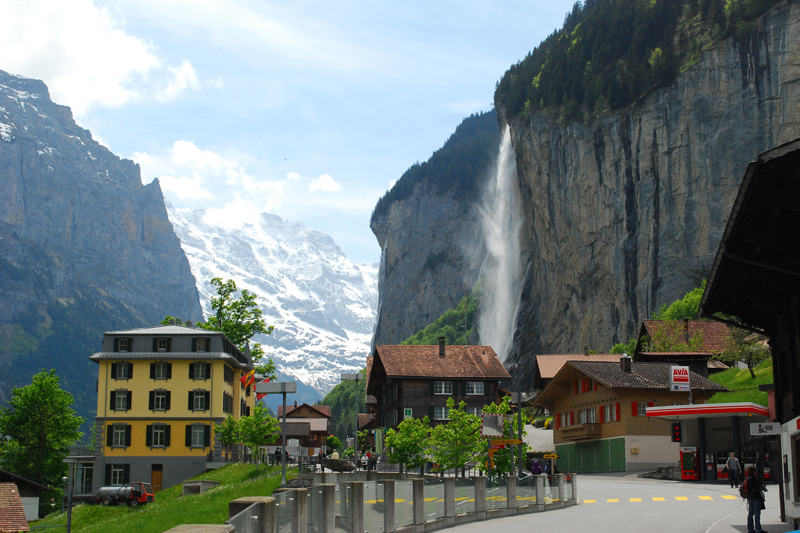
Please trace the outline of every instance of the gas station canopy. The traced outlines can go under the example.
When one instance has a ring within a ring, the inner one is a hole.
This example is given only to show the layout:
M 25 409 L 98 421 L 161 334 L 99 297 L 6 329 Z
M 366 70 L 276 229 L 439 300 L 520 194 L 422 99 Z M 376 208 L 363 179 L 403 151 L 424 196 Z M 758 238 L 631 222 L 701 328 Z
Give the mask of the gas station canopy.
M 700 404 L 684 405 L 662 406 L 646 407 L 646 416 L 674 420 L 685 420 L 712 417 L 754 417 L 767 419 L 769 415 L 767 407 L 757 404 L 749 402 L 743 402 L 739 403 Z

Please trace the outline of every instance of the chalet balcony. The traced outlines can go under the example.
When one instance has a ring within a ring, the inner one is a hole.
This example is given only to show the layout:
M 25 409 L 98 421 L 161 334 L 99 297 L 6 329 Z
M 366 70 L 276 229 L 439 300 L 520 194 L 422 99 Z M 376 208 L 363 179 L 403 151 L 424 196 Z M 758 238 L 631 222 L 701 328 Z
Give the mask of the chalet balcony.
M 561 428 L 561 435 L 564 440 L 571 441 L 576 441 L 600 438 L 601 434 L 601 425 L 598 423 L 585 423 Z

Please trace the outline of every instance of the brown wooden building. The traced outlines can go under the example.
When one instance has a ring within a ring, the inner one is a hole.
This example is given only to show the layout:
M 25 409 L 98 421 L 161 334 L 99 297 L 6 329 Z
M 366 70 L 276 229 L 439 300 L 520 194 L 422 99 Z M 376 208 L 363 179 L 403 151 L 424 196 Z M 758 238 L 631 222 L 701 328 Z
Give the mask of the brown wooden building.
M 367 390 L 368 408 L 375 416 L 375 422 L 378 427 L 394 428 L 405 418 L 421 418 L 428 415 L 434 425 L 449 419 L 446 405 L 447 399 L 453 397 L 457 405 L 464 400 L 468 412 L 480 414 L 484 405 L 498 402 L 501 397 L 499 382 L 510 380 L 510 376 L 490 346 L 447 346 L 441 338 L 439 345 L 411 346 L 377 346 L 367 364 Z
M 544 407 L 553 415 L 554 440 L 558 461 L 558 468 L 562 471 L 590 473 L 641 470 L 678 461 L 678 444 L 671 442 L 670 425 L 666 420 L 651 420 L 646 417 L 646 408 L 663 405 L 689 404 L 689 397 L 686 392 L 670 392 L 670 363 L 633 363 L 629 357 L 618 357 L 618 362 L 588 361 L 567 361 L 552 381 L 536 399 L 534 405 Z M 713 394 L 727 389 L 693 372 L 691 378 L 693 401 L 702 404 Z
M 329 433 L 330 421 L 332 417 L 330 405 L 311 405 L 304 403 L 298 406 L 296 402 L 293 406 L 287 406 L 286 416 L 287 426 L 287 438 L 298 438 L 300 446 L 308 448 L 309 455 L 313 455 L 324 449 Z M 283 406 L 278 405 L 278 421 L 283 421 Z

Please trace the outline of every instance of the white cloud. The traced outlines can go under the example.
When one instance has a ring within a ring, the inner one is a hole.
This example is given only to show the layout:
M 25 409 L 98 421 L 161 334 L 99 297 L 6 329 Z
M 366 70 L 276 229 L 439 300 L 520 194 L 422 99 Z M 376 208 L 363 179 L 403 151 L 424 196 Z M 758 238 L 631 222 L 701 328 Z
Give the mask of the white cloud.
M 333 177 L 327 174 L 323 174 L 309 184 L 309 192 L 315 192 L 319 191 L 328 192 L 338 192 L 342 190 L 342 186 L 333 179 Z
M 157 99 L 162 102 L 172 101 L 181 93 L 188 89 L 199 90 L 201 86 L 194 69 L 188 60 L 184 60 L 180 67 L 175 68 L 171 67 L 168 69 L 172 77 L 165 88 L 160 91 L 157 95 Z
M 198 90 L 203 86 L 190 62 L 186 59 L 177 67 L 169 67 L 152 44 L 126 31 L 125 24 L 113 10 L 96 6 L 92 0 L 0 0 L 0 68 L 16 74 L 43 80 L 47 84 L 54 102 L 69 106 L 78 118 L 95 106 L 118 107 L 140 99 L 154 98 L 163 102 L 173 100 L 187 89 Z M 208 82 L 209 86 L 222 86 L 219 78 Z

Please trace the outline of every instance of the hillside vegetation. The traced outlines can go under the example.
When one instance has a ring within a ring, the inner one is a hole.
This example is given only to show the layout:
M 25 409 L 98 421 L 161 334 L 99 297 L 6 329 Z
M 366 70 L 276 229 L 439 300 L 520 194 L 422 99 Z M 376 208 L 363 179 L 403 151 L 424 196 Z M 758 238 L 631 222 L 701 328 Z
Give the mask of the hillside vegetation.
M 566 18 L 562 29 L 552 34 L 523 60 L 510 68 L 499 83 L 495 95 L 496 105 L 504 109 L 508 119 L 526 118 L 533 112 L 545 112 L 562 121 L 572 120 L 626 107 L 656 88 L 670 84 L 678 74 L 697 62 L 702 51 L 720 39 L 733 35 L 744 40 L 751 34 L 753 20 L 777 4 L 780 0 L 587 0 L 581 5 L 578 1 Z
M 182 497 L 182 485 L 177 485 L 157 493 L 155 502 L 135 508 L 123 506 L 104 507 L 97 504 L 83 504 L 74 508 L 72 516 L 72 532 L 77 533 L 134 533 L 164 531 L 182 524 L 223 524 L 228 518 L 228 505 L 231 500 L 249 496 L 270 496 L 281 483 L 280 467 L 235 463 L 203 474 L 191 479 L 201 479 L 219 481 L 220 485 L 201 494 Z M 31 525 L 57 529 L 66 525 L 66 514 L 53 514 Z M 296 470 L 287 472 L 287 480 L 296 476 Z
M 773 363 L 771 358 L 758 365 L 754 370 L 756 378 L 752 378 L 748 369 L 742 369 L 735 367 L 709 376 L 710 380 L 726 387 L 730 392 L 717 393 L 709 399 L 709 403 L 751 402 L 767 406 L 767 392 L 758 390 L 759 385 L 773 383 Z

